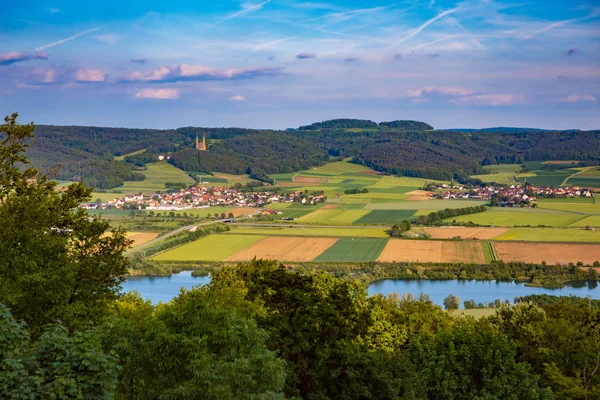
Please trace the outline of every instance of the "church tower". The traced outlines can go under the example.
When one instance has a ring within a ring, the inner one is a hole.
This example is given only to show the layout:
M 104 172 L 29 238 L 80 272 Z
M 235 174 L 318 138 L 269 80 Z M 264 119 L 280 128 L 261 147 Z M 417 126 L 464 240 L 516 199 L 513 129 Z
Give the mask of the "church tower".
M 196 137 L 196 149 L 200 151 L 205 151 L 207 150 L 206 143 L 205 135 L 203 133 L 203 138 L 201 143 L 199 140 L 198 134 Z

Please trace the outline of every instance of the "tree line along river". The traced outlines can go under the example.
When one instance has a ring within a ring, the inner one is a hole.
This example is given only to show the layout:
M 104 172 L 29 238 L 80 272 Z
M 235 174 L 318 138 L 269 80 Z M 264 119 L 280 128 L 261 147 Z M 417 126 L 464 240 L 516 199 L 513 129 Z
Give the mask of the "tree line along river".
M 421 293 L 426 294 L 436 304 L 442 306 L 444 298 L 451 294 L 459 297 L 461 302 L 473 299 L 477 303 L 487 304 L 498 299 L 502 301 L 508 300 L 512 303 L 515 296 L 524 296 L 534 294 L 544 294 L 560 296 L 568 296 L 589 297 L 593 299 L 600 299 L 600 290 L 597 282 L 576 282 L 559 289 L 528 287 L 523 284 L 512 281 L 464 280 L 410 280 L 386 279 L 371 283 L 368 288 L 369 295 L 381 294 L 386 295 L 396 293 L 401 296 L 405 293 L 410 293 L 416 297 Z M 184 271 L 167 277 L 154 277 L 150 276 L 134 277 L 128 277 L 123 286 L 123 292 L 137 290 L 143 298 L 150 299 L 153 303 L 166 302 L 178 295 L 182 287 L 190 290 L 193 286 L 206 284 L 210 282 L 210 276 L 193 277 L 190 271 Z

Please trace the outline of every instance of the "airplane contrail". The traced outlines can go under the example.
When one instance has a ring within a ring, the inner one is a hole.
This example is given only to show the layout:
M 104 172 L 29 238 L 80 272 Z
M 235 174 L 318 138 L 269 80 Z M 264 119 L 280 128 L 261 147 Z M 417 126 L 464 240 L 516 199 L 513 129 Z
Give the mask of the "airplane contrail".
M 50 48 L 74 39 L 87 34 L 98 30 L 102 28 L 98 27 L 97 28 L 93 28 L 76 34 L 72 36 L 66 38 L 46 45 L 41 46 L 35 49 L 35 51 L 41 51 L 45 49 Z
M 554 28 L 565 24 L 566 23 L 571 21 L 571 19 L 567 19 L 569 20 L 563 20 L 549 25 L 530 34 L 522 38 L 526 40 L 531 38 L 541 33 L 545 32 Z
M 261 9 L 267 4 L 271 2 L 273 0 L 267 0 L 263 2 L 255 5 L 250 6 L 232 14 L 231 14 L 207 27 L 206 29 L 209 29 L 218 25 L 224 22 L 251 12 L 256 11 Z
M 462 7 L 456 7 L 456 8 L 443 12 L 439 14 L 435 17 L 430 19 L 417 28 L 406 36 L 398 41 L 396 44 L 399 44 L 415 36 L 427 27 L 436 21 L 446 16 L 459 10 Z
M 292 37 L 284 38 L 265 43 L 259 45 L 255 48 L 254 48 L 253 52 L 255 52 L 263 49 L 268 48 L 275 44 L 288 41 L 297 38 L 297 36 Z
M 444 37 L 443 37 L 429 42 L 418 45 L 414 47 L 409 51 L 412 52 L 418 49 L 434 44 L 452 39 L 459 37 L 458 35 L 449 35 Z

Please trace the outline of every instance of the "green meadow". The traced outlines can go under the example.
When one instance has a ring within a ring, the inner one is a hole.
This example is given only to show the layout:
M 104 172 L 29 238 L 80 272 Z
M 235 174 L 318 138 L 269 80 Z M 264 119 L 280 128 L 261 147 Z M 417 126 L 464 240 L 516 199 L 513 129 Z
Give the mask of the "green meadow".
M 494 240 L 507 241 L 527 241 L 550 242 L 591 242 L 595 243 L 600 242 L 600 230 L 593 231 L 582 229 L 561 229 L 539 228 L 514 228 L 494 238 Z
M 336 243 L 326 250 L 313 261 L 318 262 L 367 262 L 376 261 L 387 243 L 388 239 L 363 238 L 341 238 Z
M 557 227 L 565 227 L 579 220 L 582 216 L 578 214 L 553 212 L 546 210 L 524 209 L 508 209 L 494 208 L 487 211 L 488 212 L 459 216 L 449 219 L 465 223 L 472 222 L 475 224 L 501 227 L 526 226 L 540 226 L 538 225 Z
M 242 235 L 214 234 L 184 245 L 159 254 L 152 258 L 158 261 L 220 261 L 244 249 L 257 242 L 265 236 L 258 235 Z

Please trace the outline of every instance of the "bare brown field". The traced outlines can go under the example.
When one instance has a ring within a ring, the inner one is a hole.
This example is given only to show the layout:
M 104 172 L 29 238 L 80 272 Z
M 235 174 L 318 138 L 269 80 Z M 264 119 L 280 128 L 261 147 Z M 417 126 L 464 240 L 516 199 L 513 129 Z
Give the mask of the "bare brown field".
M 499 259 L 506 262 L 517 261 L 529 263 L 540 263 L 544 260 L 547 264 L 556 265 L 566 265 L 571 262 L 576 263 L 580 261 L 590 266 L 594 261 L 600 261 L 600 245 L 576 244 L 556 244 L 534 243 L 509 243 L 495 242 L 494 245 Z
M 508 228 L 493 228 L 477 227 L 473 228 L 469 227 L 450 227 L 444 228 L 425 228 L 425 232 L 431 235 L 432 238 L 439 239 L 450 239 L 458 236 L 459 237 L 465 239 L 482 239 L 486 240 L 491 239 L 508 231 Z
M 138 246 L 145 243 L 158 237 L 158 233 L 156 232 L 143 232 L 139 233 L 135 233 L 130 235 L 128 235 L 128 239 L 133 240 L 133 242 L 131 246 L 132 247 Z
M 378 261 L 385 262 L 403 261 L 416 262 L 421 262 L 444 263 L 448 262 L 463 263 L 485 263 L 485 259 L 480 242 L 463 242 L 457 241 L 453 242 L 417 240 L 412 240 L 390 239 L 378 259 Z
M 235 217 L 239 217 L 239 216 L 251 214 L 259 211 L 261 210 L 257 208 L 241 207 L 231 207 L 231 211 L 228 210 L 226 214 L 229 214 L 230 211 L 234 216 Z
M 329 203 L 330 204 L 325 204 L 324 206 L 319 209 L 324 210 L 330 210 L 335 209 L 339 206 L 338 205 L 337 203 L 333 204 Z
M 233 255 L 226 258 L 225 261 L 245 261 L 250 260 L 255 257 L 266 259 L 273 259 L 283 261 L 308 262 L 314 259 L 334 244 L 339 239 L 335 238 L 315 238 L 293 237 L 279 237 L 274 236 L 267 237 L 247 248 L 238 252 Z
M 328 178 L 309 177 L 307 176 L 294 176 L 292 180 L 295 183 L 315 184 L 326 183 L 328 179 Z
M 369 176 L 377 175 L 381 175 L 382 173 L 378 171 L 372 170 L 366 170 L 368 171 L 364 171 L 356 172 L 357 175 L 371 175 Z
M 405 193 L 409 195 L 406 200 L 409 201 L 425 201 L 430 199 L 429 195 L 433 193 L 421 190 L 415 190 L 413 191 Z

